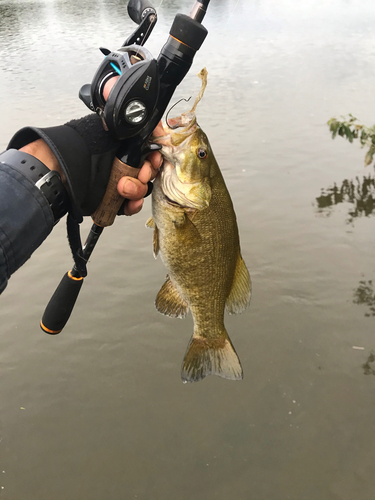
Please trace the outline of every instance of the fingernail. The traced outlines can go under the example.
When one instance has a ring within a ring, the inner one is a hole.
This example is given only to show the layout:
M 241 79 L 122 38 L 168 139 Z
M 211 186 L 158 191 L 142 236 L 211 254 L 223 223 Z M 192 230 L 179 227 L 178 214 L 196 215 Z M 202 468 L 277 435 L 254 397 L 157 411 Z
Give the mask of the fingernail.
M 130 180 L 126 180 L 123 186 L 123 190 L 126 196 L 127 195 L 135 194 L 137 190 L 137 186 Z

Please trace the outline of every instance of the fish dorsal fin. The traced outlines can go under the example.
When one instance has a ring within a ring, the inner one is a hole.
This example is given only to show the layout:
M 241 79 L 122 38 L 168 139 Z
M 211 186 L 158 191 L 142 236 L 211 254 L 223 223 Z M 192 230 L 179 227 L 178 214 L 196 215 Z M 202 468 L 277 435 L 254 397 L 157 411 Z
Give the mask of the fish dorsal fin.
M 179 293 L 173 284 L 168 276 L 157 295 L 155 303 L 157 310 L 161 313 L 171 317 L 183 318 L 187 313 L 189 309 L 188 305 L 184 299 L 182 299 Z
M 146 227 L 151 228 L 155 228 L 155 223 L 153 217 L 151 216 L 146 222 L 146 224 L 145 222 Z
M 238 257 L 232 285 L 230 293 L 226 301 L 226 308 L 229 314 L 235 314 L 243 312 L 250 304 L 251 294 L 251 281 L 249 273 L 240 253 Z

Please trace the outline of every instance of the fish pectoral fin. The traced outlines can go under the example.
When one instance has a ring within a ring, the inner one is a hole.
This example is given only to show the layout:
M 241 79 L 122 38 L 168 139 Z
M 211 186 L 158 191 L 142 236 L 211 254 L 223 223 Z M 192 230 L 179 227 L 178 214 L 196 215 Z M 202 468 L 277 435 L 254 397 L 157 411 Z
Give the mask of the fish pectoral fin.
M 172 214 L 171 219 L 175 229 L 178 235 L 184 240 L 186 244 L 197 246 L 201 244 L 202 238 L 199 232 L 192 219 L 193 219 L 196 212 L 196 210 L 189 209 L 189 214 L 184 212 Z
M 184 225 L 185 227 L 186 219 L 187 219 L 184 212 L 183 211 L 179 211 L 177 212 L 173 212 L 170 214 L 170 218 L 172 222 L 176 228 L 182 228 Z
M 156 296 L 155 305 L 158 311 L 161 313 L 171 317 L 181 318 L 185 317 L 189 309 L 187 302 L 182 298 L 177 290 L 171 281 L 169 275 Z
M 220 336 L 213 338 L 208 338 L 194 334 L 190 341 L 182 366 L 181 377 L 184 382 L 197 382 L 209 375 L 216 375 L 229 380 L 241 380 L 243 377 L 243 371 L 238 356 L 224 328 Z
M 146 221 L 145 226 L 149 228 L 155 228 L 156 226 L 153 218 L 152 216 Z
M 186 216 L 185 224 L 183 228 L 177 228 L 176 227 L 177 231 L 181 231 L 181 235 L 186 245 L 189 245 L 190 248 L 200 246 L 202 243 L 202 237 L 198 229 L 194 223 L 192 219 L 194 217 L 194 213 L 190 216 Z
M 251 281 L 249 273 L 240 253 L 238 257 L 235 270 L 234 277 L 230 293 L 226 301 L 226 309 L 229 314 L 235 314 L 243 312 L 250 304 L 251 296 Z

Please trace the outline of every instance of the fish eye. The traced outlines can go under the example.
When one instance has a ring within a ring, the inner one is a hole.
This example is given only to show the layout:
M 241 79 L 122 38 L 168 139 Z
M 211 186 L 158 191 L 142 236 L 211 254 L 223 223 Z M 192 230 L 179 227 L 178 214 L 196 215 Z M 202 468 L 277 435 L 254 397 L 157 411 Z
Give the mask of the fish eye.
M 207 153 L 205 149 L 201 148 L 199 148 L 197 152 L 197 156 L 201 159 L 205 159 L 207 157 Z

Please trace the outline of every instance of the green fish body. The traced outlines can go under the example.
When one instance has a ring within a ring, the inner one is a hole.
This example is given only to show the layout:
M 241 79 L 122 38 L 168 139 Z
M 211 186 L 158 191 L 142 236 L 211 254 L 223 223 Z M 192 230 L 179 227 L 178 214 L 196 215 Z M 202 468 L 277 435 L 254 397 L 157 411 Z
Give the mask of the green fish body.
M 211 374 L 234 380 L 242 379 L 243 374 L 240 362 L 224 326 L 224 313 L 225 309 L 231 314 L 242 312 L 250 303 L 251 283 L 249 274 L 241 255 L 236 217 L 230 196 L 206 135 L 193 118 L 188 127 L 170 134 L 163 144 L 164 164 L 154 183 L 152 202 L 153 217 L 146 224 L 154 229 L 153 245 L 155 258 L 159 253 L 168 271 L 168 276 L 156 298 L 156 307 L 161 313 L 174 317 L 184 317 L 190 309 L 194 322 L 194 331 L 183 362 L 181 375 L 184 382 L 196 382 Z
M 168 271 L 167 278 L 156 298 L 156 307 L 160 312 L 169 316 L 183 318 L 190 309 L 194 322 L 194 331 L 183 361 L 181 376 L 184 382 L 196 382 L 211 374 L 217 375 L 227 379 L 238 380 L 243 378 L 242 367 L 224 325 L 224 315 L 225 309 L 231 314 L 239 313 L 246 309 L 250 302 L 251 292 L 251 282 L 249 274 L 241 255 L 236 217 L 230 196 L 206 135 L 196 122 L 195 109 L 202 97 L 207 84 L 207 71 L 205 67 L 198 75 L 202 81 L 202 87 L 191 111 L 169 121 L 168 125 L 171 131 L 168 135 L 153 140 L 162 144 L 163 165 L 155 180 L 152 198 L 152 216 L 146 225 L 154 229 L 153 246 L 154 256 L 160 255 Z

